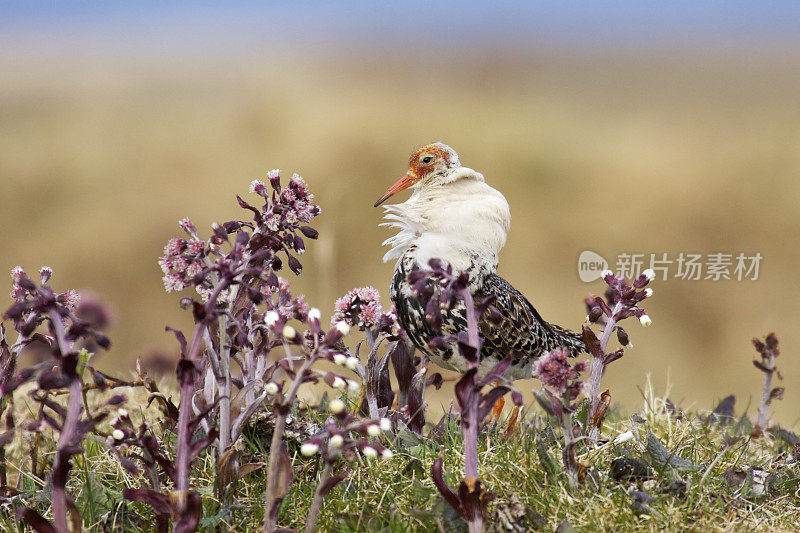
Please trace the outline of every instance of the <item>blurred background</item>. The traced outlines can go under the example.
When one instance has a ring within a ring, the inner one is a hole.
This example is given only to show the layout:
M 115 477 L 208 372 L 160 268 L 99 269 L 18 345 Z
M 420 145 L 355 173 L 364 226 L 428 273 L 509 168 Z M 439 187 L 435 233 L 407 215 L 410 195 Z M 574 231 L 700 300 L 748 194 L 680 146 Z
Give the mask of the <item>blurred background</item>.
M 382 263 L 380 211 L 371 205 L 406 170 L 408 154 L 423 144 L 442 140 L 458 150 L 464 165 L 477 169 L 511 202 L 512 226 L 498 272 L 528 296 L 547 319 L 577 329 L 585 315 L 583 297 L 602 290 L 602 282 L 582 283 L 576 264 L 582 250 L 594 250 L 613 263 L 619 253 L 762 254 L 758 280 L 690 281 L 672 278 L 654 283 L 655 295 L 647 304 L 653 327 L 628 326 L 635 348 L 607 371 L 606 383 L 627 413 L 638 409 L 648 373 L 659 393 L 671 386 L 670 398 L 684 407 L 711 409 L 725 394 L 737 394 L 737 412 L 757 404 L 763 374 L 753 367 L 751 338 L 775 330 L 781 341 L 780 367 L 787 396 L 772 407 L 780 424 L 796 427 L 800 416 L 800 330 L 797 326 L 800 277 L 800 5 L 792 2 L 648 2 L 599 0 L 587 5 L 554 1 L 480 4 L 464 2 L 229 2 L 11 2 L 0 3 L 0 271 L 21 264 L 32 274 L 43 264 L 54 268 L 53 286 L 97 294 L 114 309 L 113 350 L 97 357 L 100 368 L 124 374 L 137 357 L 177 356 L 176 345 L 163 326 L 188 327 L 190 317 L 177 306 L 180 295 L 164 293 L 157 260 L 168 237 L 178 234 L 177 219 L 188 215 L 200 228 L 242 216 L 234 195 L 246 193 L 250 181 L 276 167 L 305 176 L 324 211 L 315 224 L 321 235 L 304 256 L 305 271 L 292 285 L 329 316 L 335 298 L 354 286 L 375 285 L 387 301 L 392 265 Z M 448 388 L 431 403 L 449 403 Z M 536 383 L 518 383 L 527 393 Z

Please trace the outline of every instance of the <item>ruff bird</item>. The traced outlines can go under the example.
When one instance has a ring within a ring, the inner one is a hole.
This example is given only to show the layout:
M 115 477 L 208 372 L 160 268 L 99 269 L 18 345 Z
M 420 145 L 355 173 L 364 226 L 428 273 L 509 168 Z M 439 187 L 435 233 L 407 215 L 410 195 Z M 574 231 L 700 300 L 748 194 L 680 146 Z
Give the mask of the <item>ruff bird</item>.
M 479 331 L 484 340 L 480 355 L 479 375 L 483 375 L 496 364 L 510 356 L 513 362 L 505 375 L 512 380 L 530 378 L 537 357 L 560 346 L 574 355 L 586 350 L 580 335 L 544 320 L 530 302 L 508 282 L 496 274 L 499 251 L 505 243 L 510 224 L 510 207 L 504 196 L 486 183 L 482 174 L 461 165 L 458 154 L 446 144 L 434 143 L 419 149 L 411 155 L 407 172 L 375 204 L 376 208 L 393 195 L 407 188 L 414 189 L 409 199 L 402 203 L 384 206 L 384 225 L 400 231 L 383 242 L 391 248 L 383 257 L 384 262 L 397 259 L 390 292 L 400 322 L 414 344 L 440 367 L 461 372 L 467 371 L 467 363 L 454 344 L 434 348 L 428 343 L 434 336 L 454 334 L 466 328 L 466 315 L 463 305 L 442 314 L 442 332 L 434 332 L 425 317 L 425 308 L 412 293 L 408 278 L 409 273 L 417 269 L 428 269 L 429 259 L 436 258 L 469 275 L 469 290 L 476 299 L 493 296 L 493 303 L 480 320 Z

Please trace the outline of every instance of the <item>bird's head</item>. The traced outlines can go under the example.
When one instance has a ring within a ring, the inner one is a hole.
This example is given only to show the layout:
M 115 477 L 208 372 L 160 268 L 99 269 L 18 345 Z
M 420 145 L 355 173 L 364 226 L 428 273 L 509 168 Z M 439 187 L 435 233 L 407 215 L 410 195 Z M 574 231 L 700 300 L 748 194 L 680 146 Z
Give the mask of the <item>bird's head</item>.
M 454 170 L 461 168 L 461 164 L 457 153 L 447 145 L 438 142 L 421 147 L 411 155 L 409 161 L 409 168 L 406 174 L 390 187 L 386 192 L 374 205 L 376 207 L 398 192 L 417 184 L 424 185 L 431 183 L 445 184 L 453 174 Z

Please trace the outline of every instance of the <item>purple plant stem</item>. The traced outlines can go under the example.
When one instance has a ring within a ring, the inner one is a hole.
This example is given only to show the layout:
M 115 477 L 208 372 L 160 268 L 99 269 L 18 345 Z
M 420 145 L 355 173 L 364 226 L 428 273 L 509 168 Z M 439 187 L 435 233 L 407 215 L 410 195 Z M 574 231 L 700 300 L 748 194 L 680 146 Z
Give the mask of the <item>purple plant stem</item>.
M 369 375 L 368 377 L 365 369 L 362 376 L 360 372 L 361 381 L 365 384 L 365 394 L 367 401 L 369 417 L 374 419 L 378 418 L 378 414 L 377 399 L 368 385 L 369 381 Z M 369 350 L 368 363 L 377 356 L 377 339 L 375 333 L 372 328 L 366 328 L 366 340 Z M 363 368 L 360 362 L 358 366 Z
M 275 530 L 277 515 L 275 519 L 271 518 L 271 510 L 277 500 L 276 487 L 278 472 L 279 451 L 282 443 L 286 422 L 286 413 L 275 408 L 276 419 L 271 442 L 268 467 L 268 482 L 266 491 L 264 513 L 264 523 L 263 532 L 270 533 Z M 292 404 L 305 375 L 317 358 L 313 356 L 306 360 L 293 381 L 282 404 L 287 410 Z
M 327 483 L 331 476 L 332 470 L 332 464 L 330 461 L 326 461 L 325 467 L 321 475 L 320 481 L 318 482 L 306 522 L 305 533 L 314 533 L 316 530 L 316 524 L 324 497 L 321 492 L 321 490 Z
M 577 471 L 574 454 L 574 447 L 576 440 L 574 437 L 570 412 L 562 408 L 559 421 L 561 425 L 564 438 L 564 446 L 562 452 L 562 460 L 569 485 L 576 489 L 579 485 L 578 473 Z M 561 398 L 564 405 L 568 406 L 570 401 L 568 392 Z
M 185 491 L 189 489 L 191 464 L 190 449 L 192 435 L 189 431 L 189 425 L 192 415 L 191 399 L 194 393 L 194 379 L 184 379 L 181 384 L 178 426 L 178 436 L 175 453 L 176 461 L 176 490 Z M 186 354 L 186 359 L 194 365 L 200 351 L 200 347 L 207 325 L 204 320 L 196 324 L 192 337 L 191 345 Z M 228 283 L 222 280 L 215 288 L 207 300 L 211 305 L 215 304 L 219 295 Z
M 775 370 L 775 357 L 771 350 L 766 366 L 770 370 L 765 372 L 764 373 L 764 377 L 760 403 L 758 412 L 757 425 L 760 429 L 765 429 L 768 423 L 768 411 L 771 393 L 771 386 L 773 374 Z
M 77 374 L 74 374 L 70 382 L 67 415 L 61 430 L 52 469 L 54 471 L 52 505 L 55 531 L 67 533 L 68 529 L 67 516 L 67 502 L 66 487 L 69 465 L 63 465 L 64 461 L 69 461 L 69 457 L 65 449 L 73 445 L 77 437 L 77 428 L 82 410 L 82 389 L 81 382 Z M 66 339 L 64 326 L 60 315 L 55 311 L 50 311 L 49 316 L 62 358 L 71 352 L 70 347 Z
M 466 406 L 466 412 L 462 409 L 462 414 L 465 418 L 462 428 L 464 443 L 464 472 L 465 480 L 471 490 L 473 488 L 478 479 L 478 440 L 480 421 L 478 417 L 477 405 Z M 470 363 L 471 369 L 479 366 L 477 359 L 480 355 L 480 342 L 477 315 L 472 296 L 468 289 L 459 291 L 465 305 L 467 317 L 468 339 L 469 344 L 477 350 L 476 356 L 476 360 Z M 478 511 L 468 523 L 468 529 L 470 533 L 479 533 L 484 531 L 483 517 Z M 478 379 L 476 374 L 474 379 Z
M 600 398 L 599 394 L 601 381 L 605 366 L 604 358 L 594 356 L 592 360 L 589 383 L 589 396 L 591 400 L 590 408 L 587 418 L 587 425 L 593 419 L 597 410 Z M 607 318 L 601 337 L 599 339 L 601 353 L 605 354 L 609 342 L 616 325 L 615 315 L 622 310 L 623 306 L 622 302 L 618 302 L 614 307 L 612 311 L 611 316 Z M 599 428 L 595 427 L 590 427 L 587 436 L 592 444 L 596 443 L 599 433 Z
M 176 490 L 184 491 L 189 489 L 190 469 L 190 444 L 191 436 L 189 430 L 189 423 L 192 416 L 191 399 L 194 392 L 194 380 L 184 378 L 184 382 L 181 385 L 180 395 L 181 399 L 179 408 L 178 429 L 178 436 L 176 446 Z M 192 342 L 186 357 L 193 365 L 199 351 L 200 340 L 206 327 L 205 322 L 198 322 L 195 327 L 192 338 Z

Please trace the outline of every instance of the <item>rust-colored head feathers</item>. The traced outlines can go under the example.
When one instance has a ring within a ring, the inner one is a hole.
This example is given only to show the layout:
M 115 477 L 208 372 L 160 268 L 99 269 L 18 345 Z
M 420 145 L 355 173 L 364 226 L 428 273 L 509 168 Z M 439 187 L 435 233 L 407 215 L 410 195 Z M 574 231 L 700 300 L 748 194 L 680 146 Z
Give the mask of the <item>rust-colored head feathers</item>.
M 461 167 L 457 153 L 450 147 L 442 143 L 433 143 L 420 148 L 409 157 L 409 168 L 406 174 L 386 191 L 386 193 L 374 204 L 375 208 L 394 194 L 414 185 L 428 176 L 435 174 L 443 174 L 451 169 Z

